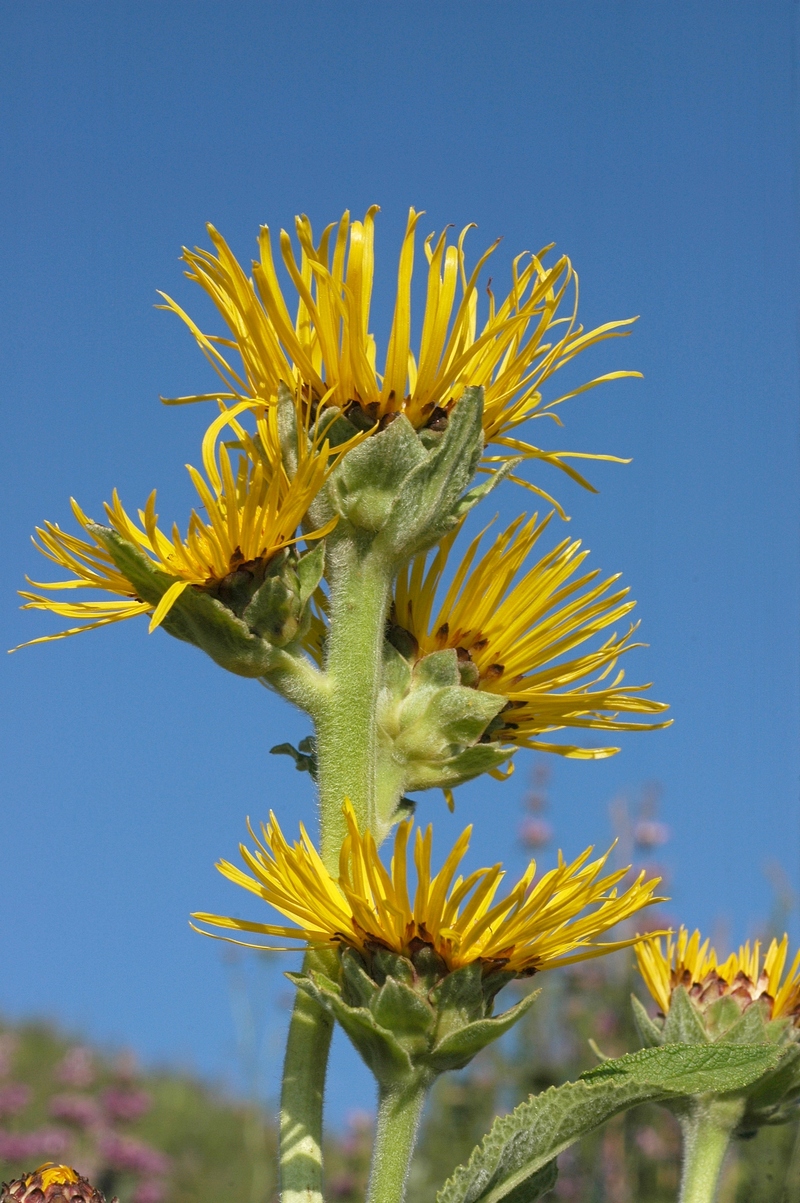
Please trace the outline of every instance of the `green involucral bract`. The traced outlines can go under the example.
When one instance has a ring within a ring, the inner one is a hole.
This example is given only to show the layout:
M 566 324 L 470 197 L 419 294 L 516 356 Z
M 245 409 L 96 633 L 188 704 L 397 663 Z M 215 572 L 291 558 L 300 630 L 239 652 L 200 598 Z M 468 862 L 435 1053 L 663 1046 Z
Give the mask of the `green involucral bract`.
M 303 638 L 310 620 L 309 601 L 320 580 L 324 569 L 324 544 L 320 544 L 300 558 L 295 552 L 284 549 L 263 565 L 257 563 L 240 566 L 207 589 L 189 585 L 176 601 L 161 624 L 168 633 L 201 648 L 220 666 L 243 677 L 267 677 L 276 665 L 276 652 Z M 156 606 L 175 579 L 157 567 L 147 555 L 111 529 L 94 524 L 92 530 L 141 599 Z
M 492 1014 L 495 995 L 514 975 L 503 971 L 490 971 L 477 962 L 449 972 L 438 954 L 428 944 L 422 944 L 408 958 L 378 947 L 366 959 L 350 948 L 340 951 L 338 981 L 317 972 L 286 975 L 340 1023 L 385 1092 L 415 1083 L 428 1084 L 440 1073 L 464 1067 L 480 1051 L 511 1028 L 533 1003 L 537 993 L 531 993 L 516 1005 L 498 1016 Z
M 378 701 L 378 747 L 379 771 L 397 780 L 400 792 L 452 787 L 506 763 L 514 749 L 480 741 L 492 721 L 505 706 L 505 698 L 464 685 L 456 650 L 448 649 L 428 655 L 412 664 L 388 641 L 384 646 L 383 679 Z
M 645 1047 L 671 1046 L 678 1043 L 690 1045 L 772 1047 L 775 1054 L 774 1064 L 769 1065 L 760 1076 L 738 1092 L 743 1105 L 733 1133 L 740 1136 L 753 1135 L 761 1126 L 788 1122 L 797 1118 L 800 1105 L 800 1046 L 796 1029 L 786 1018 L 770 1019 L 770 1002 L 759 998 L 743 1008 L 732 996 L 724 996 L 701 1008 L 692 999 L 682 985 L 672 991 L 668 1016 L 651 1019 L 638 999 L 632 998 L 635 1024 Z M 680 1111 L 683 1104 L 670 1104 L 673 1110 Z
M 311 506 L 307 517 L 308 528 L 321 525 L 337 514 L 340 518 L 336 538 L 358 533 L 368 536 L 376 552 L 390 564 L 399 564 L 438 542 L 513 468 L 515 461 L 506 462 L 481 485 L 468 490 L 483 452 L 483 388 L 467 388 L 450 412 L 444 431 L 416 431 L 405 415 L 398 415 L 382 431 L 377 428 L 344 456 Z M 281 385 L 278 414 L 284 464 L 291 477 L 297 469 L 297 416 L 291 394 Z M 320 413 L 315 431 L 316 440 L 328 439 L 332 447 L 352 439 L 360 429 L 338 410 L 330 407 Z

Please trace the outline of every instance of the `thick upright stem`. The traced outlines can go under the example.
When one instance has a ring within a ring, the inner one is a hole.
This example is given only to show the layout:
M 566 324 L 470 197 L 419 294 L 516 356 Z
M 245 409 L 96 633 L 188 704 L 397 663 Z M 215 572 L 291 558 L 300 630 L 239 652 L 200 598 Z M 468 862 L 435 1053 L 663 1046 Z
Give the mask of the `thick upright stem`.
M 714 1203 L 723 1162 L 731 1136 L 742 1114 L 744 1103 L 739 1099 L 725 1099 L 708 1096 L 696 1098 L 687 1112 L 680 1117 L 683 1134 L 683 1164 L 680 1203 Z
M 377 830 L 376 795 L 376 708 L 380 682 L 383 642 L 392 568 L 371 549 L 371 541 L 355 536 L 334 541 L 328 556 L 331 610 L 327 661 L 328 695 L 316 718 L 317 731 L 322 857 L 329 869 L 338 874 L 338 855 L 346 832 L 342 811 L 345 798 L 350 798 L 362 829 L 374 830 L 379 840 L 383 833 Z
M 322 1117 L 326 1069 L 334 1021 L 309 997 L 301 991 L 297 991 L 287 1041 L 280 1104 L 280 1151 L 279 1166 L 282 1203 L 323 1203 L 322 1184 Z M 331 969 L 319 953 L 307 953 L 304 967 Z
M 324 678 L 297 678 L 298 702 L 311 712 L 316 726 L 319 776 L 321 856 L 329 870 L 337 876 L 339 854 L 346 832 L 342 811 L 345 798 L 351 799 L 362 828 L 374 829 L 376 784 L 376 711 L 391 572 L 387 565 L 370 551 L 369 544 L 344 537 L 330 545 L 328 559 L 331 599 L 330 637 Z M 281 1097 L 280 1172 L 283 1203 L 322 1203 L 322 1110 L 326 1069 L 333 1022 L 312 999 L 298 991 L 289 1032 Z M 306 966 L 313 965 L 321 954 L 307 955 Z
M 367 1198 L 367 1203 L 403 1203 L 411 1160 L 423 1107 L 430 1082 L 421 1080 L 400 1089 L 381 1092 L 377 1126 Z

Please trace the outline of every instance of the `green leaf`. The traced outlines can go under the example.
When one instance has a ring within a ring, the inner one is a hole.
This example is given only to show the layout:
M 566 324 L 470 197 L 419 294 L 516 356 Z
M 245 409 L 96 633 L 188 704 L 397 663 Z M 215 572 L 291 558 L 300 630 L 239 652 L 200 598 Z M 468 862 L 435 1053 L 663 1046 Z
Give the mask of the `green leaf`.
M 341 950 L 339 957 L 345 1001 L 352 1005 L 369 1006 L 377 991 L 377 985 L 366 972 L 358 955 L 347 947 Z
M 253 597 L 243 614 L 244 621 L 252 632 L 266 639 L 276 646 L 283 646 L 296 636 L 298 630 L 301 608 L 298 596 L 287 579 L 288 574 L 280 574 L 268 575 Z
M 277 420 L 278 432 L 284 466 L 289 478 L 293 479 L 296 474 L 298 465 L 298 433 L 297 414 L 292 394 L 285 383 L 281 381 L 278 386 L 277 397 Z
M 666 1018 L 663 1031 L 664 1043 L 675 1044 L 679 1043 L 700 1044 L 709 1042 L 709 1036 L 697 1009 L 683 986 L 679 986 L 672 990 L 669 1011 Z
M 378 947 L 372 952 L 371 963 L 372 978 L 380 984 L 389 976 L 410 986 L 414 981 L 414 971 L 411 962 L 405 957 L 387 948 Z M 343 961 L 346 955 L 346 950 L 341 953 Z
M 324 540 L 319 540 L 313 549 L 298 559 L 295 569 L 299 583 L 299 596 L 301 607 L 305 607 L 320 583 L 324 572 L 325 560 L 325 545 Z
M 723 996 L 707 1007 L 703 1014 L 703 1023 L 710 1039 L 714 1041 L 720 1038 L 727 1038 L 726 1034 L 732 1029 L 737 1028 L 743 1018 L 750 1012 L 755 1012 L 749 1017 L 747 1029 L 749 1031 L 754 1018 L 758 1028 L 763 1029 L 763 1024 L 760 1020 L 760 1009 L 759 1005 L 747 1007 L 747 1011 L 743 1014 L 736 1000 L 728 996 Z M 753 1030 L 752 1038 L 746 1037 L 742 1043 L 759 1043 L 765 1041 L 763 1030 Z
M 544 1167 L 506 1196 L 505 1203 L 533 1203 L 555 1187 L 558 1176 L 558 1167 L 556 1159 L 547 1163 Z
M 793 1043 L 781 1047 L 781 1059 L 774 1072 L 767 1074 L 748 1095 L 745 1113 L 740 1124 L 740 1131 L 746 1134 L 762 1125 L 788 1122 L 797 1118 L 798 1101 L 800 1097 L 800 1046 Z
M 460 676 L 458 668 L 458 658 L 455 648 L 450 648 L 424 656 L 414 665 L 413 674 L 413 684 L 415 688 L 428 686 L 437 688 L 460 685 Z
M 664 1044 L 664 1038 L 663 1027 L 651 1019 L 642 1003 L 635 995 L 631 995 L 631 1000 L 635 1024 L 642 1043 L 646 1047 L 657 1047 Z
M 382 690 L 386 693 L 388 699 L 396 700 L 403 697 L 410 687 L 412 676 L 412 669 L 408 660 L 389 641 L 384 641 L 382 658 L 383 668 Z
M 438 1073 L 461 1068 L 465 1065 L 486 1046 L 506 1033 L 527 1011 L 538 996 L 541 991 L 536 991 L 529 994 L 518 1003 L 500 1015 L 479 1020 L 452 1032 L 437 1043 L 429 1055 L 428 1061 Z
M 351 1007 L 344 1002 L 335 988 L 327 988 L 321 975 L 315 974 L 313 980 L 304 974 L 287 974 L 297 987 L 305 992 L 338 1021 L 365 1062 L 382 1085 L 400 1084 L 413 1078 L 415 1074 L 408 1052 L 403 1048 L 393 1034 L 378 1024 L 371 1011 L 365 1007 Z
M 412 425 L 404 415 L 401 415 L 384 430 L 368 437 L 345 456 L 331 475 L 329 484 L 333 503 L 338 513 L 358 528 L 374 532 L 381 531 L 388 523 L 402 493 L 405 483 L 415 469 L 423 464 L 427 458 L 425 450 L 417 437 Z
M 315 781 L 317 773 L 316 741 L 314 736 L 308 736 L 301 740 L 296 749 L 292 744 L 285 742 L 270 748 L 269 753 L 279 755 L 288 755 L 294 760 L 296 769 L 301 772 L 308 772 Z
M 568 1146 L 618 1113 L 643 1102 L 674 1102 L 690 1094 L 744 1090 L 775 1068 L 783 1054 L 773 1045 L 715 1045 L 679 1044 L 646 1049 L 600 1066 L 583 1075 L 579 1081 L 552 1088 L 520 1105 L 512 1114 L 498 1118 L 467 1164 L 459 1167 L 437 1196 L 437 1203 L 520 1203 L 536 1198 L 535 1175 Z
M 724 1043 L 744 1044 L 775 1043 L 782 1033 L 780 1024 L 777 1029 L 771 1029 L 766 1003 L 759 1000 L 753 1003 L 742 1013 L 734 999 L 723 998 L 709 1008 L 708 1013 L 710 1021 L 708 1025 L 711 1031 L 721 1033 L 719 1040 Z M 731 1002 L 736 1009 L 735 1016 L 729 1008 L 715 1010 L 722 1002 Z
M 452 1031 L 485 1016 L 485 1001 L 482 986 L 482 966 L 477 961 L 446 974 L 432 991 L 431 999 L 440 1016 L 438 1035 L 444 1037 Z
M 452 788 L 491 770 L 500 768 L 515 754 L 516 748 L 489 743 L 483 743 L 466 749 L 455 756 L 435 761 L 409 761 L 406 767 L 405 788 L 409 792 L 431 788 Z
M 666 1093 L 662 1088 L 623 1075 L 596 1082 L 580 1081 L 549 1089 L 517 1107 L 511 1114 L 498 1118 L 466 1164 L 459 1167 L 437 1195 L 437 1203 L 529 1203 L 543 1192 L 541 1176 L 546 1169 L 552 1177 L 553 1160 L 566 1148 L 616 1114 L 642 1102 L 661 1100 Z
M 258 678 L 269 672 L 273 662 L 273 649 L 267 641 L 252 633 L 247 625 L 217 600 L 200 589 L 189 585 L 177 600 L 162 624 L 167 632 L 202 649 L 222 667 L 238 675 Z M 120 571 L 131 583 L 137 594 L 143 600 L 155 606 L 175 579 L 157 568 L 150 558 L 112 529 L 93 524 L 91 530 L 106 548 Z
M 435 1020 L 435 1015 L 431 1007 L 424 1002 L 409 986 L 389 976 L 373 998 L 370 1008 L 377 1022 L 382 1026 L 398 1034 L 425 1035 L 432 1030 Z
M 426 453 L 415 434 L 415 440 L 424 457 L 407 476 L 381 532 L 379 541 L 382 549 L 392 557 L 413 555 L 432 546 L 453 528 L 465 511 L 462 495 L 473 476 L 483 450 L 483 388 L 467 388 L 451 412 L 446 431 L 437 446 Z M 397 419 L 388 430 L 396 428 L 402 419 Z
M 661 1047 L 644 1049 L 615 1060 L 608 1061 L 582 1075 L 582 1080 L 592 1082 L 607 1079 L 627 1078 L 661 1087 L 675 1095 L 686 1096 L 709 1092 L 726 1093 L 745 1089 L 778 1065 L 782 1051 L 772 1044 L 742 1045 L 718 1043 L 693 1044 L 665 1044 Z

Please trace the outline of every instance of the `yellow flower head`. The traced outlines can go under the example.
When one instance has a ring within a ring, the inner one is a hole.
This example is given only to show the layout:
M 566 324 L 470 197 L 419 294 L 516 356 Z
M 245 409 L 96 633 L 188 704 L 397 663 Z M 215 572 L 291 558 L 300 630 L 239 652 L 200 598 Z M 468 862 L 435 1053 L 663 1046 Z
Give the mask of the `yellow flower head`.
M 74 574 L 69 580 L 54 582 L 29 582 L 37 588 L 55 592 L 87 588 L 118 595 L 124 600 L 66 602 L 27 591 L 20 593 L 27 600 L 22 609 L 46 610 L 81 622 L 62 633 L 30 641 L 36 643 L 68 636 L 144 613 L 151 614 L 150 631 L 159 626 L 186 587 L 212 588 L 237 571 L 260 570 L 277 552 L 301 539 L 315 539 L 327 534 L 333 523 L 311 533 L 298 535 L 298 528 L 309 506 L 337 459 L 330 456 L 327 441 L 318 446 L 311 444 L 300 459 L 296 475 L 290 480 L 278 459 L 271 466 L 263 455 L 253 458 L 241 450 L 234 465 L 227 448 L 218 441 L 224 427 L 232 427 L 240 443 L 250 438 L 237 421 L 237 415 L 253 406 L 244 402 L 220 415 L 210 426 L 203 440 L 202 453 L 206 476 L 187 464 L 205 515 L 192 511 L 185 539 L 174 524 L 170 539 L 160 530 L 155 510 L 156 492 L 151 493 L 144 510 L 139 510 L 140 528 L 127 514 L 114 490 L 112 505 L 105 504 L 107 519 L 116 533 L 142 551 L 174 581 L 156 606 L 137 598 L 135 588 L 117 567 L 94 526 L 73 499 L 72 509 L 87 538 L 71 535 L 50 522 L 36 530 L 41 543 L 33 543 L 46 557 Z M 275 410 L 262 410 L 257 421 L 259 443 L 266 448 L 274 445 L 268 425 L 275 422 Z
M 566 255 L 545 267 L 544 258 L 550 247 L 537 254 L 524 253 L 513 259 L 510 293 L 499 304 L 489 288 L 486 320 L 478 326 L 478 278 L 499 241 L 488 248 L 468 275 L 464 248 L 467 226 L 454 245 L 447 245 L 447 232 L 426 238 L 427 286 L 419 349 L 411 349 L 411 294 L 417 225 L 422 215 L 411 208 L 400 254 L 394 315 L 383 368 L 378 370 L 376 344 L 369 325 L 374 266 L 374 219 L 379 206 L 371 206 L 363 221 L 351 221 L 349 211 L 325 229 L 316 245 L 307 216 L 296 218 L 299 260 L 288 232 L 280 231 L 280 256 L 297 297 L 293 319 L 278 279 L 269 228 L 263 226 L 259 238 L 260 256 L 249 279 L 217 230 L 207 227 L 216 253 L 184 249 L 188 278 L 200 284 L 218 309 L 231 334 L 227 339 L 205 334 L 173 299 L 163 294 L 167 307 L 183 319 L 224 384 L 221 392 L 170 399 L 174 403 L 213 399 L 223 403 L 253 398 L 263 404 L 274 401 L 280 381 L 294 390 L 298 405 L 336 405 L 363 422 L 379 422 L 389 414 L 404 413 L 416 427 L 442 428 L 450 409 L 468 385 L 485 388 L 484 437 L 500 449 L 485 465 L 515 456 L 541 459 L 563 470 L 588 488 L 587 482 L 565 461 L 571 458 L 616 458 L 560 451 L 546 452 L 513 436 L 527 418 L 549 416 L 558 422 L 557 405 L 605 381 L 640 374 L 628 371 L 609 372 L 546 402 L 541 391 L 548 379 L 584 349 L 603 340 L 625 334 L 632 319 L 610 322 L 586 332 L 577 324 L 578 278 Z M 241 363 L 234 367 L 226 353 L 236 350 Z
M 53 1184 L 62 1185 L 71 1185 L 79 1182 L 80 1178 L 76 1171 L 67 1165 L 57 1165 L 47 1161 L 26 1178 L 26 1184 L 31 1183 L 37 1176 L 43 1191 Z
M 690 938 L 687 928 L 681 927 L 676 940 L 668 934 L 665 948 L 660 938 L 651 936 L 635 946 L 638 965 L 650 993 L 664 1014 L 669 1010 L 672 991 L 681 984 L 702 1009 L 724 996 L 733 998 L 743 1010 L 759 999 L 769 1003 L 771 1019 L 789 1018 L 800 1027 L 800 951 L 796 956 L 781 985 L 788 949 L 788 935 L 779 942 L 773 938 L 762 962 L 760 942 L 746 943 L 721 964 L 708 939 L 701 943 L 701 933 L 696 929 Z
M 535 860 L 510 892 L 495 901 L 504 874 L 500 865 L 477 870 L 465 878 L 455 875 L 469 845 L 471 827 L 464 830 L 436 876 L 431 873 L 432 828 L 416 832 L 414 855 L 417 882 L 412 905 L 408 885 L 407 849 L 413 821 L 405 820 L 397 829 L 389 873 L 383 866 L 371 832 L 360 833 L 352 807 L 345 805 L 348 832 L 341 851 L 338 881 L 329 873 L 301 824 L 301 840 L 290 847 L 272 813 L 259 841 L 250 828 L 257 849 L 239 848 L 252 876 L 224 860 L 216 866 L 225 876 L 263 899 L 298 926 L 294 927 L 260 923 L 202 913 L 192 916 L 200 921 L 225 929 L 300 940 L 316 947 L 350 947 L 362 953 L 377 945 L 407 956 L 420 941 L 433 947 L 450 970 L 476 962 L 524 975 L 594 957 L 631 944 L 633 939 L 597 944 L 596 937 L 649 904 L 663 900 L 653 896 L 660 878 L 645 881 L 643 872 L 619 897 L 616 887 L 629 870 L 602 873 L 609 854 L 590 862 L 591 847 L 568 865 L 560 854 L 558 866 L 535 881 Z
M 640 696 L 648 685 L 620 688 L 624 673 L 614 670 L 618 656 L 640 645 L 632 642 L 634 624 L 621 636 L 613 634 L 595 649 L 574 654 L 576 648 L 625 617 L 634 607 L 626 589 L 615 588 L 618 576 L 598 580 L 600 570 L 580 571 L 588 552 L 580 550 L 580 542 L 566 539 L 541 558 L 514 584 L 514 579 L 551 519 L 519 516 L 479 559 L 477 555 L 484 532 L 474 540 L 460 564 L 437 613 L 433 606 L 457 532 L 442 541 L 429 565 L 427 554 L 419 555 L 397 576 L 392 620 L 413 637 L 420 656 L 447 648 L 456 648 L 464 669 L 470 671 L 477 687 L 508 698 L 491 739 L 577 758 L 602 758 L 617 752 L 618 748 L 585 748 L 540 741 L 538 735 L 567 728 L 593 728 L 613 731 L 650 729 L 668 724 L 639 723 L 619 718 L 620 713 L 656 714 L 665 711 L 667 705 Z

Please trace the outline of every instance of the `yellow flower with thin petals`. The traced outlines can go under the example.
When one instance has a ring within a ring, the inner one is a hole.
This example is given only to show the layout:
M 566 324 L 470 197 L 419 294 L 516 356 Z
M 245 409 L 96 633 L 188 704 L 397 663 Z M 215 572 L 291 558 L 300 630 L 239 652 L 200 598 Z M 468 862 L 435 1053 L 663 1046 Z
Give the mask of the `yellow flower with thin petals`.
M 800 951 L 783 979 L 788 951 L 788 935 L 780 941 L 772 940 L 762 961 L 760 942 L 746 943 L 721 963 L 708 938 L 701 943 L 701 933 L 696 929 L 690 937 L 687 928 L 681 927 L 676 940 L 669 934 L 664 945 L 659 937 L 651 936 L 635 946 L 638 965 L 650 993 L 664 1014 L 669 1010 L 672 991 L 682 985 L 702 1009 L 724 996 L 733 998 L 743 1010 L 760 998 L 769 1004 L 771 1019 L 789 1018 L 800 1027 Z
M 404 413 L 415 427 L 441 428 L 466 386 L 482 386 L 485 391 L 484 429 L 486 441 L 499 449 L 484 461 L 485 470 L 512 456 L 546 461 L 591 488 L 567 461 L 574 458 L 617 459 L 612 456 L 543 450 L 517 438 L 518 428 L 531 417 L 549 416 L 559 424 L 557 405 L 606 381 L 641 374 L 629 371 L 608 372 L 546 402 L 542 390 L 549 378 L 587 348 L 603 340 L 626 334 L 632 319 L 609 322 L 587 332 L 577 322 L 578 278 L 566 255 L 545 266 L 548 247 L 536 255 L 526 252 L 513 259 L 509 294 L 498 303 L 489 288 L 486 320 L 478 326 L 478 280 L 498 241 L 488 248 L 468 274 L 464 247 L 467 225 L 454 245 L 447 245 L 447 232 L 426 237 L 427 287 L 418 352 L 411 349 L 412 312 L 411 297 L 416 228 L 422 215 L 411 208 L 400 254 L 394 315 L 382 372 L 378 370 L 376 343 L 369 326 L 374 267 L 374 220 L 379 206 L 371 206 L 362 221 L 351 221 L 349 213 L 325 228 L 317 244 L 307 216 L 296 218 L 299 260 L 288 232 L 280 230 L 280 256 L 296 296 L 296 314 L 293 319 L 278 278 L 269 228 L 263 226 L 259 239 L 260 256 L 249 279 L 220 234 L 208 226 L 215 253 L 184 249 L 188 277 L 204 289 L 226 322 L 230 337 L 206 335 L 175 300 L 164 294 L 165 306 L 183 319 L 223 383 L 222 391 L 169 399 L 173 404 L 213 399 L 223 404 L 249 399 L 273 403 L 281 381 L 294 390 L 298 406 L 336 405 L 360 422 L 378 422 L 391 414 Z M 237 351 L 241 365 L 233 365 L 229 351 Z
M 150 631 L 160 625 L 184 590 L 191 586 L 211 590 L 237 572 L 259 572 L 276 553 L 301 539 L 312 540 L 326 535 L 336 520 L 311 533 L 297 533 L 308 508 L 337 460 L 326 443 L 311 446 L 300 458 L 296 475 L 290 479 L 278 460 L 270 468 L 263 456 L 253 459 L 241 450 L 235 464 L 220 437 L 225 427 L 232 427 L 240 442 L 249 437 L 238 422 L 238 415 L 253 408 L 250 403 L 241 403 L 217 417 L 204 436 L 202 454 L 206 477 L 192 466 L 186 465 L 200 499 L 202 514 L 192 510 L 185 539 L 174 524 L 170 538 L 159 529 L 155 490 L 139 513 L 140 527 L 129 517 L 114 490 L 112 504 L 104 504 L 109 526 L 174 580 L 156 606 L 137 597 L 135 587 L 118 568 L 92 522 L 73 499 L 72 510 L 86 537 L 73 536 L 49 522 L 37 530 L 40 542 L 33 544 L 50 560 L 74 574 L 71 579 L 55 582 L 30 581 L 36 588 L 54 592 L 87 588 L 121 596 L 124 600 L 67 602 L 33 592 L 21 592 L 27 603 L 21 608 L 44 610 L 79 621 L 82 625 L 29 642 L 38 643 L 60 638 L 143 614 L 151 614 Z M 268 424 L 275 421 L 274 411 L 262 410 L 256 421 L 260 443 L 270 447 Z
M 588 748 L 544 742 L 538 736 L 566 728 L 591 728 L 612 731 L 653 729 L 666 723 L 642 723 L 620 718 L 619 714 L 656 714 L 665 711 L 666 705 L 641 696 L 649 685 L 621 688 L 624 672 L 614 670 L 619 656 L 640 645 L 632 642 L 634 624 L 621 636 L 614 634 L 592 651 L 574 652 L 585 642 L 624 618 L 634 607 L 626 589 L 615 587 L 620 575 L 599 580 L 599 570 L 581 571 L 587 555 L 577 540 L 564 539 L 513 583 L 553 515 L 539 521 L 536 514 L 528 520 L 521 514 L 478 559 L 483 532 L 474 539 L 458 567 L 437 613 L 434 604 L 457 533 L 443 540 L 431 558 L 422 553 L 397 575 L 391 619 L 413 637 L 419 656 L 454 647 L 478 688 L 506 697 L 508 701 L 489 736 L 495 740 L 575 758 L 602 758 L 617 752 L 617 748 Z
M 25 1178 L 26 1185 L 30 1183 L 37 1177 L 40 1181 L 41 1188 L 45 1190 L 53 1184 L 62 1185 L 71 1185 L 76 1184 L 80 1181 L 80 1177 L 72 1167 L 65 1165 L 57 1165 L 47 1161 Z
M 609 853 L 590 862 L 591 847 L 569 864 L 559 855 L 559 865 L 536 880 L 535 860 L 508 894 L 496 899 L 504 875 L 500 864 L 476 870 L 465 878 L 456 873 L 469 845 L 471 827 L 462 832 L 437 875 L 431 874 L 432 829 L 417 830 L 414 846 L 416 885 L 412 904 L 409 890 L 407 851 L 414 820 L 406 820 L 397 827 L 389 872 L 382 865 L 372 833 L 360 833 L 352 807 L 345 805 L 348 832 L 341 850 L 339 880 L 331 876 L 301 824 L 301 840 L 290 847 L 273 813 L 256 840 L 254 852 L 241 844 L 240 852 L 252 876 L 224 860 L 216 866 L 224 876 L 253 893 L 291 920 L 297 927 L 254 922 L 202 913 L 193 918 L 224 929 L 300 940 L 314 947 L 349 947 L 363 953 L 376 945 L 406 956 L 420 941 L 433 947 L 450 971 L 475 962 L 525 975 L 601 955 L 636 942 L 630 939 L 599 944 L 595 938 L 649 904 L 662 900 L 653 895 L 660 879 L 645 880 L 643 873 L 619 896 L 616 888 L 629 870 L 603 872 Z

